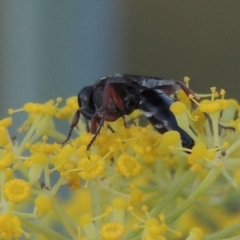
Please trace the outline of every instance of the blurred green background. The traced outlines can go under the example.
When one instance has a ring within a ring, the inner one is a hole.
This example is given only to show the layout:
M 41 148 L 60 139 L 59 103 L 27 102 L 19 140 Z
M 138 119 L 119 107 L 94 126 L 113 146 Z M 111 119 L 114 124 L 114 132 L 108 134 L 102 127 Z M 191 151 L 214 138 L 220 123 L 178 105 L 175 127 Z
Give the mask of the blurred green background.
M 170 0 L 163 1 L 159 0 L 65 0 L 43 0 L 39 1 L 25 0 L 19 1 L 7 0 L 0 3 L 0 117 L 7 116 L 7 108 L 20 108 L 25 102 L 34 101 L 43 101 L 60 96 L 65 98 L 77 94 L 81 87 L 92 83 L 97 79 L 108 74 L 119 73 L 129 73 L 178 79 L 182 80 L 185 75 L 191 76 L 191 88 L 197 92 L 206 92 L 210 87 L 215 85 L 219 88 L 225 88 L 228 97 L 234 97 L 239 99 L 240 83 L 240 45 L 240 1 L 210 0 L 188 0 L 184 1 Z

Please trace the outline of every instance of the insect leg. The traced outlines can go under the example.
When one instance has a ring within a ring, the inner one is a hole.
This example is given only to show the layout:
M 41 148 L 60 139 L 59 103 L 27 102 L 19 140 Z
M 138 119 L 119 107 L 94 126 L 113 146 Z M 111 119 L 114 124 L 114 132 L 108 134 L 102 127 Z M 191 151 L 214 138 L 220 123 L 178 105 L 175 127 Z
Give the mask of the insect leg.
M 77 126 L 80 116 L 80 109 L 78 109 L 75 114 L 73 118 L 70 126 L 70 130 L 69 131 L 66 139 L 62 142 L 59 144 L 65 144 L 70 138 L 72 134 L 72 132 L 74 128 L 75 127 Z
M 103 125 L 105 120 L 106 112 L 104 112 L 100 122 L 99 121 L 99 125 L 98 123 L 99 115 L 98 117 L 97 113 L 94 115 L 91 121 L 91 133 L 95 134 L 94 135 L 93 137 L 87 146 L 87 150 L 89 150 L 91 146 L 100 132 L 101 129 Z
M 179 81 L 176 81 L 176 85 L 177 83 L 183 91 L 184 91 L 187 96 L 189 96 L 191 94 L 192 95 L 194 100 L 198 102 L 198 100 L 194 92 L 183 83 Z
M 107 125 L 107 128 L 113 133 L 115 133 L 115 130 L 109 125 Z
M 122 116 L 124 123 L 124 125 L 127 129 L 129 127 L 126 121 L 126 119 L 124 115 Z
M 90 129 L 88 119 L 85 117 L 86 131 L 89 132 L 90 132 Z

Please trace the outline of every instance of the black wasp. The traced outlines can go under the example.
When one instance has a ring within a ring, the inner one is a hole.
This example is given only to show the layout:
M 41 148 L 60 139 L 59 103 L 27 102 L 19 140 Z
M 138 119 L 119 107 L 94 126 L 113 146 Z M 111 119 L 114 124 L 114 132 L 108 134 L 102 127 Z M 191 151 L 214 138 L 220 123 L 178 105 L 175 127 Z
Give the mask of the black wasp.
M 192 148 L 194 144 L 194 142 L 188 134 L 178 126 L 175 116 L 170 110 L 170 106 L 175 100 L 169 96 L 175 93 L 180 87 L 187 95 L 194 94 L 190 89 L 181 82 L 176 80 L 153 77 L 123 74 L 115 74 L 115 75 L 104 77 L 95 82 L 95 84 L 85 87 L 78 93 L 78 100 L 79 108 L 73 118 L 67 138 L 62 144 L 66 143 L 70 138 L 74 127 L 76 127 L 78 123 L 81 113 L 86 119 L 91 121 L 90 126 L 90 131 L 94 135 L 87 147 L 88 151 L 98 135 L 105 121 L 112 122 L 122 117 L 126 126 L 126 122 L 124 116 L 131 114 L 135 109 L 140 109 L 157 131 L 161 133 L 164 133 L 170 130 L 174 130 L 180 133 L 183 147 Z

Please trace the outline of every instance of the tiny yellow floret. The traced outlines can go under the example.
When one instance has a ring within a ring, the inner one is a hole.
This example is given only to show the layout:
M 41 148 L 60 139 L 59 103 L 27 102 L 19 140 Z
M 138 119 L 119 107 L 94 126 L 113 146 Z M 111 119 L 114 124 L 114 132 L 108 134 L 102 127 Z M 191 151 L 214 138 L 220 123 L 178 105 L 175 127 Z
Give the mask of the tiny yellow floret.
M 155 218 L 150 218 L 148 219 L 147 219 L 146 223 L 146 227 L 148 235 L 154 238 L 156 238 L 160 236 L 158 235 L 165 233 L 168 229 L 167 225 L 166 224 L 162 224 Z
M 122 154 L 117 160 L 117 171 L 126 176 L 127 178 L 138 175 L 142 170 L 142 166 L 141 165 L 135 158 L 131 156 L 126 154 Z
M 172 103 L 170 107 L 170 109 L 175 115 L 184 113 L 184 111 L 185 113 L 187 109 L 185 104 L 179 101 L 175 101 L 177 102 Z
M 195 144 L 193 148 L 192 147 L 192 152 L 191 154 L 194 159 L 200 159 L 206 157 L 207 152 L 207 148 L 205 144 Z
M 31 155 L 29 159 L 32 163 L 40 165 L 47 163 L 48 159 L 47 155 L 46 155 L 42 153 L 36 153 L 32 155 Z
M 2 152 L 2 155 L 0 155 L 0 169 L 6 169 L 13 161 L 14 157 L 14 153 L 12 152 L 4 152 L 6 151 Z
M 105 163 L 103 159 L 98 155 L 91 155 L 89 158 L 87 157 L 82 158 L 78 163 L 78 167 L 80 170 L 79 175 L 82 179 L 86 180 L 90 179 L 94 179 L 101 175 L 104 170 L 105 166 Z
M 216 101 L 204 100 L 200 102 L 199 106 L 199 110 L 206 113 L 213 113 L 221 111 L 222 109 L 220 102 L 218 101 Z
M 180 136 L 179 132 L 175 131 L 169 131 L 165 133 L 164 133 L 162 137 L 162 143 L 168 146 L 173 146 L 180 142 L 181 137 Z
M 6 199 L 12 202 L 16 203 L 20 203 L 24 201 L 29 198 L 31 191 L 31 189 L 29 183 L 23 180 L 19 179 L 15 179 L 8 181 L 4 186 L 4 192 Z
M 51 198 L 45 195 L 41 195 L 37 196 L 37 198 L 35 198 L 34 202 L 37 209 L 39 211 L 43 213 L 45 213 L 49 212 L 52 208 L 52 203 Z
M 105 240 L 116 240 L 121 239 L 124 235 L 126 230 L 124 226 L 122 224 L 113 222 L 114 223 L 107 223 L 102 226 L 101 231 L 101 237 Z
M 21 223 L 20 219 L 16 216 L 15 216 L 10 213 L 5 213 L 0 215 L 0 239 L 6 240 L 17 239 L 21 237 L 23 232 L 22 228 L 21 227 Z
M 134 186 L 131 187 L 130 198 L 130 203 L 134 205 L 135 204 L 137 204 L 141 202 L 143 198 L 143 192 L 141 190 Z
M 122 209 L 126 209 L 128 205 L 128 201 L 125 199 L 121 197 L 116 197 L 118 198 L 115 198 L 112 200 L 112 204 L 111 202 L 112 207 Z
M 7 117 L 9 118 L 5 118 L 1 120 L 0 121 L 0 126 L 8 128 L 10 126 L 11 126 L 13 121 L 11 117 Z

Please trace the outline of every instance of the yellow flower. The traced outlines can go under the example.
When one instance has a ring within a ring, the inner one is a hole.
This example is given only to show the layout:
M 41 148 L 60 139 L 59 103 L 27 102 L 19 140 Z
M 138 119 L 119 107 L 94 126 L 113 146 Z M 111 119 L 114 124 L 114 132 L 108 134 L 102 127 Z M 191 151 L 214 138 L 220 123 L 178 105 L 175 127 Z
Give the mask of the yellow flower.
M 79 174 L 80 177 L 85 180 L 94 179 L 100 176 L 103 172 L 105 167 L 105 163 L 103 159 L 98 155 L 91 155 L 89 158 L 87 157 L 82 158 L 78 163 L 78 167 L 80 171 Z
M 18 239 L 22 236 L 23 232 L 21 225 L 21 222 L 18 217 L 13 215 L 10 213 L 0 214 L 0 238 L 4 240 L 9 240 L 14 238 Z M 25 235 L 26 237 L 28 236 L 29 238 L 29 235 Z
M 127 177 L 127 178 L 138 175 L 141 172 L 142 168 L 141 164 L 134 158 L 131 156 L 126 154 L 122 154 L 117 160 L 117 171 Z
M 45 195 L 38 195 L 34 202 L 37 209 L 37 213 L 38 217 L 42 217 L 43 216 L 47 213 L 52 209 L 52 203 L 51 198 Z
M 71 118 L 74 113 L 76 112 L 79 107 L 78 108 L 77 97 L 75 96 L 73 97 L 71 97 L 66 100 L 66 106 L 63 107 L 58 110 L 56 114 L 56 117 L 63 119 Z
M 107 223 L 103 225 L 101 229 L 101 237 L 105 240 L 116 240 L 120 239 L 124 236 L 125 232 L 126 231 L 124 226 L 122 224 L 118 223 Z
M 215 235 L 219 239 L 237 237 L 239 212 L 236 207 L 239 199 L 240 172 L 240 108 L 237 101 L 225 99 L 225 91 L 212 88 L 210 94 L 187 95 L 188 89 L 178 91 L 170 108 L 174 115 L 178 124 L 194 142 L 194 147 L 182 148 L 181 134 L 174 128 L 161 135 L 150 123 L 143 127 L 139 126 L 139 111 L 125 117 L 128 127 L 125 127 L 123 118 L 110 122 L 105 122 L 89 151 L 87 147 L 94 135 L 86 131 L 86 124 L 82 115 L 77 128 L 73 128 L 78 137 L 72 136 L 68 143 L 64 145 L 58 143 L 66 138 L 68 128 L 55 129 L 55 121 L 63 120 L 71 124 L 72 117 L 79 108 L 77 96 L 67 99 L 65 105 L 59 107 L 61 99 L 51 100 L 45 103 L 28 103 L 18 110 L 9 110 L 10 114 L 21 112 L 27 116 L 20 130 L 20 136 L 12 136 L 8 129 L 12 122 L 12 118 L 0 119 L 0 181 L 2 192 L 0 203 L 0 238 L 9 240 L 30 236 L 22 231 L 21 223 L 31 232 L 33 239 L 38 239 L 40 234 L 49 239 L 62 239 L 67 236 L 72 239 L 96 239 L 113 240 L 130 238 L 151 240 L 156 239 L 164 240 L 178 238 L 200 240 L 204 237 L 214 239 Z M 173 230 L 170 226 L 177 226 L 181 232 Z M 60 234 L 54 229 L 57 225 L 61 230 Z M 232 236 L 225 236 L 226 232 L 231 232 Z
M 9 180 L 4 186 L 4 192 L 6 199 L 12 202 L 16 203 L 20 203 L 28 199 L 31 193 L 31 189 L 29 183 L 23 180 L 19 179 L 12 179 L 14 180 Z
M 9 152 L 4 150 L 4 152 L 3 150 L 1 154 L 0 152 L 0 169 L 5 169 L 12 163 L 14 158 L 14 154 L 13 152 Z

